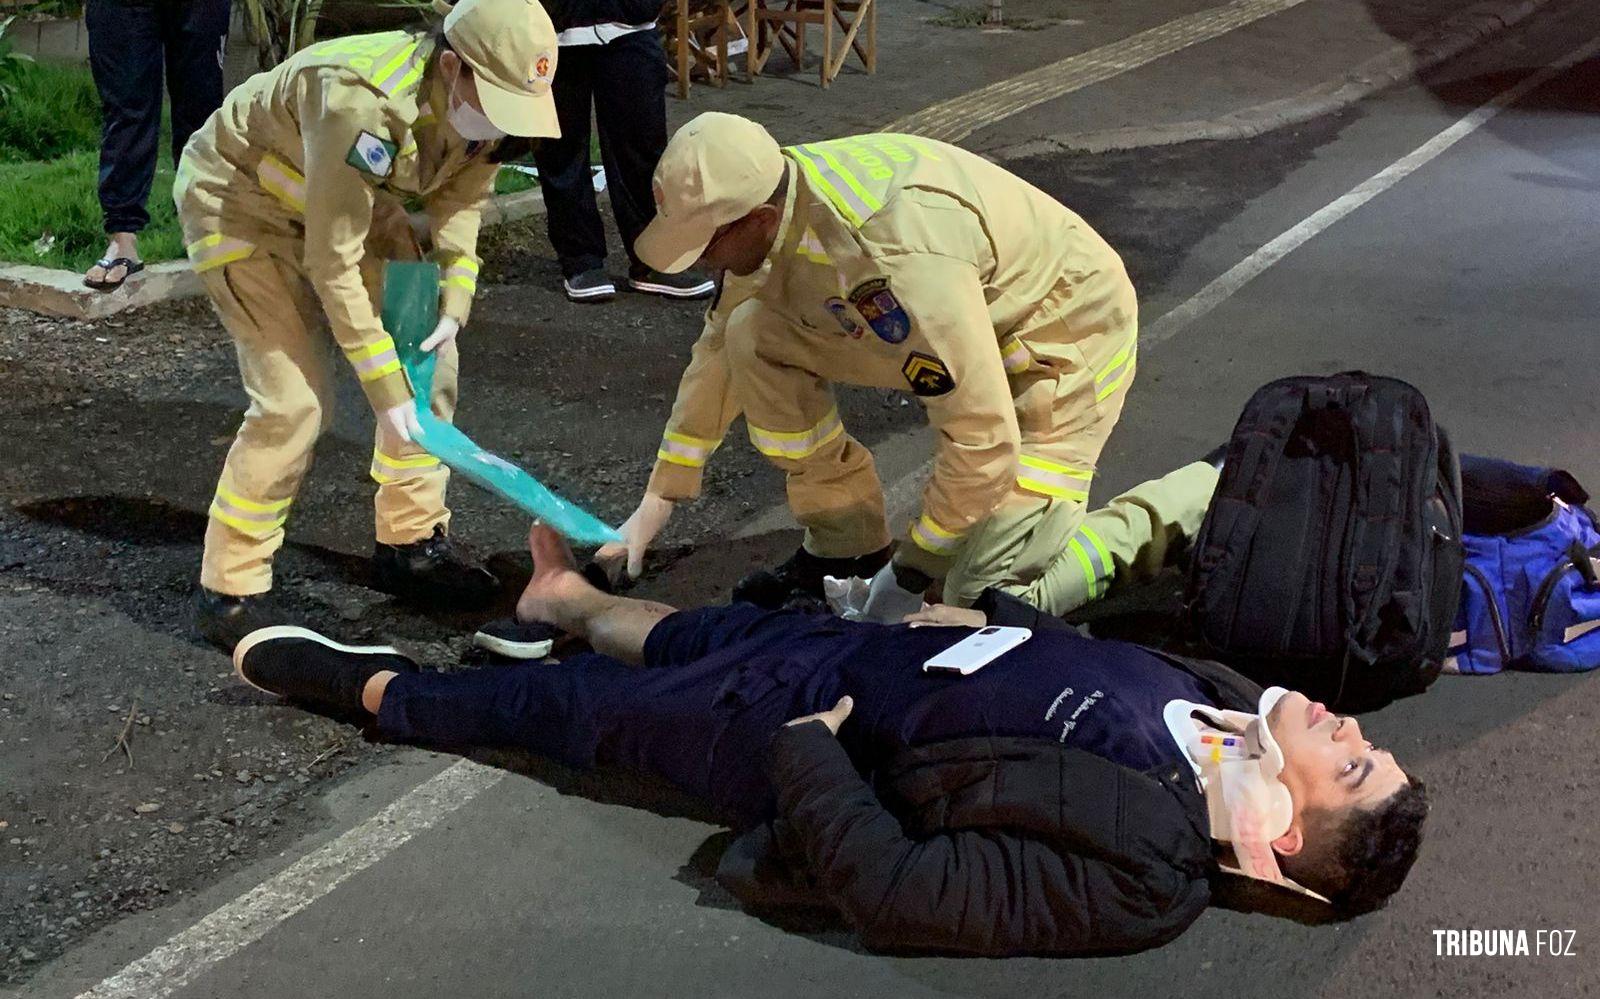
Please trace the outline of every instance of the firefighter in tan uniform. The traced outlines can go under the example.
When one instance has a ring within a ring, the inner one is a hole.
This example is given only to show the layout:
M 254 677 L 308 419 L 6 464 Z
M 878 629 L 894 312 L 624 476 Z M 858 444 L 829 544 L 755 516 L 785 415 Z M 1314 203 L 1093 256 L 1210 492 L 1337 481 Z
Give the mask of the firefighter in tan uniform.
M 631 574 L 676 502 L 698 495 L 703 466 L 741 411 L 754 446 L 786 471 L 789 505 L 807 531 L 801 549 L 783 565 L 740 582 L 734 598 L 771 605 L 800 592 L 818 594 L 822 574 L 873 577 L 866 616 L 887 621 L 918 609 L 932 582 L 941 581 L 945 601 L 965 605 L 990 586 L 1028 597 L 1071 552 L 1101 450 L 1122 409 L 1136 367 L 1137 299 L 1119 257 L 1082 219 L 1027 183 L 959 148 L 910 136 L 883 133 L 779 148 L 758 124 L 714 112 L 693 120 L 674 137 L 656 173 L 657 217 L 636 245 L 642 260 L 667 273 L 699 261 L 725 278 L 682 382 L 645 497 L 623 529 Z M 920 513 L 906 525 L 890 562 L 890 533 L 871 454 L 843 429 L 831 387 L 835 382 L 909 390 L 924 402 L 938 442 Z M 610 546 L 600 557 L 618 557 L 625 546 Z
M 400 198 L 418 197 L 430 222 L 433 255 L 442 267 L 439 326 L 422 346 L 439 354 L 431 407 L 441 418 L 451 418 L 456 396 L 455 334 L 467 319 L 480 265 L 475 252 L 482 201 L 493 191 L 498 141 L 508 136 L 558 135 L 550 89 L 558 48 L 551 22 L 538 0 L 460 0 L 435 34 L 398 31 L 322 41 L 235 89 L 184 150 L 174 193 L 191 262 L 233 338 L 250 403 L 210 505 L 195 621 L 203 635 L 224 647 L 277 617 L 266 596 L 272 585 L 272 560 L 318 436 L 331 422 L 332 378 L 317 313 L 321 312 L 379 419 L 370 475 L 377 481 L 375 571 L 380 586 L 403 595 L 445 603 L 481 603 L 497 588 L 495 578 L 457 553 L 447 536 L 449 513 L 443 502 L 448 471 L 411 439 L 417 423 L 412 390 L 378 314 L 382 261 L 416 257 L 417 251 Z

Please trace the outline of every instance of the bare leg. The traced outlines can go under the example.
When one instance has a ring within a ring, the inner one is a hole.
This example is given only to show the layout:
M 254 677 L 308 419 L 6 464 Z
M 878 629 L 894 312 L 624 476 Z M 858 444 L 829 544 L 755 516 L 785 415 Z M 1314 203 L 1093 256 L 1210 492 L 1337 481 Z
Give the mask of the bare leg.
M 543 621 L 586 640 L 598 652 L 630 664 L 640 664 L 646 638 L 658 622 L 677 610 L 665 604 L 606 594 L 595 588 L 578 571 L 569 547 L 553 529 L 536 523 L 530 530 L 529 543 L 534 565 L 533 575 L 518 602 L 515 614 L 520 621 Z
M 386 670 L 374 674 L 364 686 L 362 694 L 362 705 L 369 712 L 375 716 L 379 713 L 384 693 L 389 682 L 399 674 Z

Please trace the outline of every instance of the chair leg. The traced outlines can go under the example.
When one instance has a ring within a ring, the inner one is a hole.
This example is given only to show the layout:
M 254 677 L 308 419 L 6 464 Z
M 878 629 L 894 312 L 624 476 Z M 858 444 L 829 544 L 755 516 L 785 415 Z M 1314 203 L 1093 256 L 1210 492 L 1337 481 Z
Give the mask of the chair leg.
M 820 72 L 820 85 L 822 89 L 827 89 L 836 70 L 834 68 L 833 43 L 834 11 L 833 0 L 823 0 L 821 27 L 823 36 Z
M 676 61 L 678 77 L 678 95 L 680 100 L 687 100 L 690 91 L 688 0 L 678 0 L 676 7 Z

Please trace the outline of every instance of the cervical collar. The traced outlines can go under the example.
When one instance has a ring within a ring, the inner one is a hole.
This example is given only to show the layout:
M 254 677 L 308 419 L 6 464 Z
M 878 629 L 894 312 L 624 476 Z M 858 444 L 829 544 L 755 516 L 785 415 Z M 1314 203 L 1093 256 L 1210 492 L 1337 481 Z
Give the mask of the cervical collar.
M 1285 763 L 1282 752 L 1265 721 L 1273 708 L 1289 691 L 1275 686 L 1263 692 L 1255 714 L 1175 701 L 1167 705 L 1166 718 L 1169 728 L 1184 746 L 1205 787 L 1212 838 L 1231 844 L 1241 873 L 1253 878 L 1277 883 L 1314 896 L 1282 874 L 1271 843 L 1289 830 L 1293 816 L 1293 802 L 1287 786 L 1279 779 Z

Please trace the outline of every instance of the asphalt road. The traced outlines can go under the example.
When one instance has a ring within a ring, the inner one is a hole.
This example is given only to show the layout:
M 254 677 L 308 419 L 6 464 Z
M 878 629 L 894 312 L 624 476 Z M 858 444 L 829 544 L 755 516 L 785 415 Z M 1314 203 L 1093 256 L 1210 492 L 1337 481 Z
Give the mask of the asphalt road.
M 533 779 L 514 773 L 173 994 L 185 997 L 636 995 L 1040 996 L 1209 994 L 1289 997 L 1591 995 L 1600 992 L 1600 854 L 1592 831 L 1600 794 L 1592 760 L 1600 756 L 1599 677 L 1444 678 L 1427 695 L 1394 705 L 1365 722 L 1368 732 L 1429 783 L 1435 803 L 1426 850 L 1407 887 L 1386 911 L 1337 928 L 1213 911 L 1177 942 L 1147 955 L 1097 961 L 909 959 L 866 955 L 838 927 L 770 924 L 743 913 L 709 880 L 720 831 L 644 789 L 533 767 Z M 1414 381 L 1464 450 L 1563 465 L 1592 484 L 1600 483 L 1594 315 L 1600 314 L 1600 61 L 1590 59 L 1558 77 L 1283 259 L 1213 311 L 1142 356 L 1138 385 L 1103 464 L 1102 495 L 1187 460 L 1225 435 L 1245 398 L 1261 383 L 1284 374 L 1362 368 Z M 1189 248 L 1180 265 L 1144 288 L 1147 320 L 1159 316 L 1234 264 L 1528 74 L 1600 34 L 1600 12 L 1574 10 L 1507 39 L 1412 86 L 1372 100 L 1269 190 L 1253 193 L 1237 215 Z M 196 898 L 114 926 L 35 979 L 29 994 L 73 996 L 286 864 L 270 858 Z M 291 858 L 359 821 L 450 761 L 419 752 L 345 784 L 328 799 L 330 826 L 289 853 Z M 1577 957 L 1459 958 L 1435 956 L 1434 929 L 1573 929 Z M 1012 166 L 1050 191 L 1070 191 L 1071 173 L 1048 158 Z M 1184 176 L 1155 177 L 1181 191 Z

